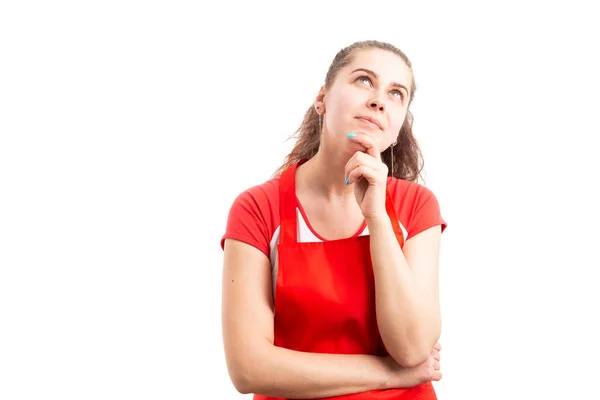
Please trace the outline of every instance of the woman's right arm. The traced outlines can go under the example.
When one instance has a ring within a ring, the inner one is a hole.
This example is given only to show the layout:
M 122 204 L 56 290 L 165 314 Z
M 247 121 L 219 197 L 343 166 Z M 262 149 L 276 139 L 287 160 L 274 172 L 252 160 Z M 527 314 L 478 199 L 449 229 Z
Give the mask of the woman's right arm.
M 245 243 L 228 238 L 225 243 L 222 289 L 222 321 L 224 347 L 228 371 L 233 384 L 240 393 L 252 393 L 275 397 L 298 398 L 319 398 L 393 387 L 408 387 L 417 384 L 414 370 L 390 367 L 389 359 L 366 355 L 348 355 L 309 353 L 296 351 L 274 346 L 274 316 L 273 312 L 271 266 L 268 258 L 259 250 Z

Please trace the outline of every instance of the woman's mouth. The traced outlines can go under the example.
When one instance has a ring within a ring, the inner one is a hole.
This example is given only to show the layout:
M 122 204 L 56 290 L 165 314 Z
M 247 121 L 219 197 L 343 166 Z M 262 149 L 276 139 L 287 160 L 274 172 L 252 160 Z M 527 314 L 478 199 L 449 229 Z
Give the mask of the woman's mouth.
M 375 119 L 368 117 L 357 117 L 357 119 L 364 123 L 366 125 L 379 130 L 382 130 L 382 128 L 378 121 L 375 120 Z

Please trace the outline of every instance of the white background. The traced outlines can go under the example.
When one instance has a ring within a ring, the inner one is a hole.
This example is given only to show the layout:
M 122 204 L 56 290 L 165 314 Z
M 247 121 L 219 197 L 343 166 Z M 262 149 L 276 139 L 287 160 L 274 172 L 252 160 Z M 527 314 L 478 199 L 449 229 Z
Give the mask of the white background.
M 221 239 L 232 200 L 242 191 L 269 178 L 293 143 L 285 141 L 298 126 L 316 94 L 336 51 L 357 40 L 374 39 L 395 43 L 411 58 L 418 86 L 414 107 L 415 132 L 425 154 L 426 185 L 436 193 L 449 226 L 444 234 L 440 274 L 443 315 L 442 381 L 435 384 L 440 399 L 499 399 L 600 398 L 598 391 L 598 246 L 600 217 L 598 187 L 599 75 L 597 14 L 583 2 L 399 2 L 238 2 L 155 1 L 51 2 L 5 1 L 0 8 L 0 399 L 194 399 L 203 398 L 242 399 L 231 384 L 225 367 L 220 330 Z

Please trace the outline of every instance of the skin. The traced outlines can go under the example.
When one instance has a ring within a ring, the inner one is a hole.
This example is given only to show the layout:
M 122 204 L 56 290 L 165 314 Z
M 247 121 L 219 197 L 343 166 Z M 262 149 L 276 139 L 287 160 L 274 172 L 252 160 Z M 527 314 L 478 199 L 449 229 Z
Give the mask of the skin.
M 426 381 L 441 380 L 439 346 L 440 323 L 437 288 L 437 264 L 441 231 L 439 225 L 407 240 L 403 250 L 398 244 L 385 209 L 385 195 L 387 168 L 381 161 L 380 152 L 394 142 L 406 115 L 409 97 L 406 89 L 396 86 L 393 81 L 409 89 L 412 78 L 411 71 L 400 57 L 387 51 L 374 49 L 355 52 L 352 63 L 341 69 L 330 89 L 321 88 L 313 106 L 324 117 L 320 152 L 297 169 L 297 194 L 314 229 L 327 240 L 351 236 L 366 220 L 371 237 L 371 251 L 375 281 L 377 318 L 381 335 L 390 355 L 384 358 L 366 355 L 350 355 L 303 353 L 273 346 L 273 310 L 270 262 L 264 254 L 250 245 L 229 238 L 225 243 L 222 300 L 223 337 L 228 370 L 234 384 L 240 393 L 258 393 L 278 397 L 301 398 L 317 398 L 361 392 L 375 389 L 409 387 Z M 361 116 L 377 118 L 382 128 L 357 118 Z M 361 71 L 354 71 L 360 68 L 375 72 L 377 76 Z

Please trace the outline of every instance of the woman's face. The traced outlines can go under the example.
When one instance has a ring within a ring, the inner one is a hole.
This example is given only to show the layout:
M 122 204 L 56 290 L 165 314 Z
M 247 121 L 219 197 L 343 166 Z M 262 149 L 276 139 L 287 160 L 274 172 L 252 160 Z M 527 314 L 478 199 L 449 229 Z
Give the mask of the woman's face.
M 330 89 L 321 93 L 325 110 L 323 122 L 325 130 L 326 140 L 335 144 L 348 143 L 347 137 L 348 133 L 363 133 L 371 136 L 379 146 L 381 153 L 395 141 L 406 117 L 412 79 L 411 70 L 399 56 L 391 52 L 379 49 L 357 50 L 352 56 L 352 62 L 340 70 Z M 350 142 L 349 151 L 356 151 L 352 146 Z

